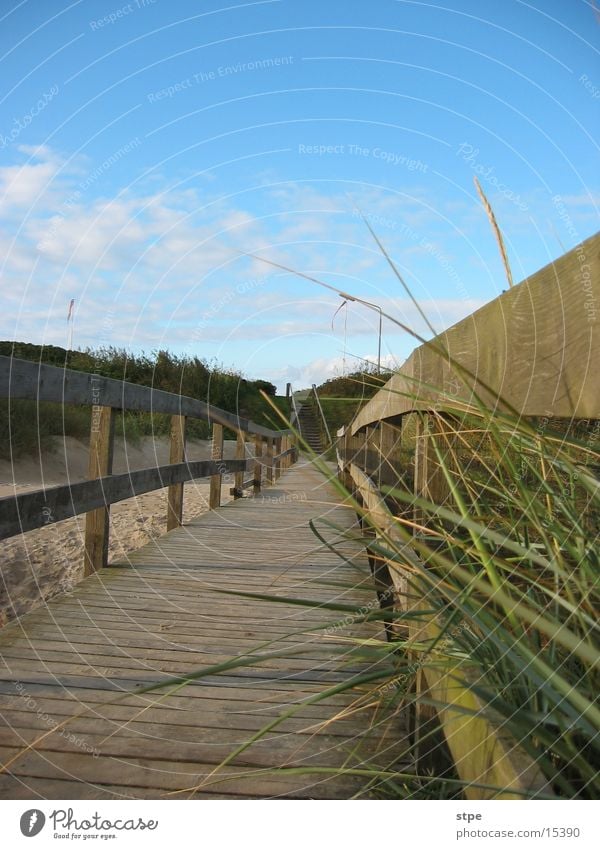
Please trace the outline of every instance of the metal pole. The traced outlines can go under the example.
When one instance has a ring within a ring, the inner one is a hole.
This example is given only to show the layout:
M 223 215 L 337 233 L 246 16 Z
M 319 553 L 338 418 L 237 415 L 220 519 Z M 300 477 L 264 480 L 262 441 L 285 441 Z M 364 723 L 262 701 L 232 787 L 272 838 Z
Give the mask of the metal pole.
M 379 329 L 378 352 L 378 374 L 381 375 L 381 356 L 382 334 L 382 311 L 379 307 Z
M 377 362 L 378 374 L 381 374 L 381 356 L 382 334 L 382 324 L 383 312 L 380 306 L 344 292 L 340 292 L 340 297 L 341 297 L 348 301 L 360 303 L 379 312 L 379 326 L 378 349 L 378 358 Z

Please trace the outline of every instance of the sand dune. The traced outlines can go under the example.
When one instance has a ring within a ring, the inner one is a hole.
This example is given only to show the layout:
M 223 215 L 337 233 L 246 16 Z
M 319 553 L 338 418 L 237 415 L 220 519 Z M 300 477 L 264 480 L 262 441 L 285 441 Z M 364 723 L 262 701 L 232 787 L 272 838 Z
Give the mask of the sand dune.
M 0 557 L 2 580 L 0 587 L 0 625 L 38 606 L 56 593 L 67 591 L 81 579 L 83 567 L 83 540 L 85 516 L 82 515 L 0 542 Z M 8 461 L 0 461 L 0 497 L 10 496 L 20 492 L 85 480 L 88 460 L 87 444 L 71 437 L 53 439 L 52 445 L 38 456 L 21 458 L 13 464 Z M 111 506 L 111 525 L 109 562 L 166 532 L 167 489 L 161 489 Z M 136 444 L 124 444 L 123 439 L 115 438 L 114 473 L 168 463 L 169 443 L 167 438 L 154 439 L 148 436 Z M 184 502 L 184 523 L 208 510 L 208 479 L 186 483 Z M 210 441 L 188 441 L 188 460 L 210 459 Z M 229 492 L 232 482 L 223 477 L 222 504 L 231 498 Z M 225 442 L 225 458 L 234 458 L 235 442 Z

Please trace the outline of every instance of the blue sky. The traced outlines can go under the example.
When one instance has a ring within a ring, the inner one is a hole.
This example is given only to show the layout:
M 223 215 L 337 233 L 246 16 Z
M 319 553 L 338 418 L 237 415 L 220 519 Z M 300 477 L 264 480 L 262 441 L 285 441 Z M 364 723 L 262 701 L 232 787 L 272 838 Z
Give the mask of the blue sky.
M 334 293 L 244 255 L 252 253 L 292 267 L 377 305 L 422 332 L 417 313 L 376 247 L 357 210 L 369 220 L 437 330 L 447 327 L 498 295 L 507 285 L 496 243 L 472 180 L 477 174 L 504 233 L 514 280 L 521 280 L 597 230 L 599 201 L 600 10 L 585 0 L 448 0 L 438 3 L 398 0 L 363 2 L 275 0 L 252 3 L 121 0 L 0 0 L 0 338 L 66 345 L 68 301 L 75 298 L 74 346 L 114 346 L 149 352 L 164 347 L 238 369 L 245 374 L 300 388 L 376 357 L 378 315 L 355 302 L 334 315 L 342 300 Z M 414 345 L 397 327 L 384 319 L 382 352 L 388 362 L 402 362 Z

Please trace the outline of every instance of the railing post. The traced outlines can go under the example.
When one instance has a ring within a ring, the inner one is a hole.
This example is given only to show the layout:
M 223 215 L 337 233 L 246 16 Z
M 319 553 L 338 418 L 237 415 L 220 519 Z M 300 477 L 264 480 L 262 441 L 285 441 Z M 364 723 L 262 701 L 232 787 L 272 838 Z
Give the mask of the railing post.
M 283 437 L 282 444 L 282 449 L 286 452 L 290 449 L 290 439 L 287 435 Z M 290 465 L 290 456 L 287 452 L 283 462 L 284 466 L 284 470 L 288 469 Z
M 447 502 L 450 490 L 434 448 L 434 439 L 441 452 L 449 463 L 448 445 L 451 441 L 448 436 L 442 436 L 441 431 L 444 426 L 442 418 L 428 412 L 417 416 L 416 425 L 415 456 L 414 489 L 415 495 L 426 499 L 436 504 L 443 504 Z M 414 509 L 415 520 L 420 523 L 427 522 L 422 510 Z
M 245 440 L 246 436 L 245 432 L 241 430 L 237 432 L 236 445 L 236 460 L 245 460 L 246 456 Z M 235 473 L 233 494 L 235 499 L 243 498 L 243 491 L 245 472 L 244 470 Z
M 348 492 L 349 496 L 353 497 L 353 482 L 350 470 L 350 465 L 353 460 L 351 453 L 351 438 L 349 427 L 345 426 L 344 433 L 340 445 L 340 449 L 342 465 L 340 472 L 340 480 Z
M 212 427 L 211 459 L 219 464 L 223 458 L 223 425 L 214 423 Z M 220 472 L 210 477 L 209 509 L 215 509 L 221 506 L 221 494 L 222 474 Z
M 186 417 L 174 414 L 171 418 L 170 447 L 170 464 L 181 463 L 185 461 Z M 167 520 L 167 532 L 182 525 L 184 487 L 183 482 L 169 486 L 168 491 Z
M 254 477 L 253 482 L 253 490 L 255 495 L 260 493 L 262 482 L 262 472 L 263 466 L 262 462 L 263 446 L 263 437 L 257 433 L 254 440 L 255 450 Z
M 273 458 L 273 450 L 274 438 L 270 437 L 266 437 L 265 441 L 266 445 L 265 459 L 266 471 L 266 477 L 267 483 L 272 484 L 274 479 Z
M 276 459 L 274 466 L 274 480 L 278 480 L 281 474 L 281 459 Z M 277 456 L 281 453 L 282 449 L 282 437 L 277 437 L 274 439 L 275 449 L 275 456 Z
M 88 478 L 93 479 L 106 476 L 112 473 L 115 416 L 113 408 L 104 406 L 93 406 L 89 447 Z M 110 505 L 86 513 L 85 529 L 84 568 L 84 576 L 87 576 L 107 565 L 108 557 Z
M 428 486 L 430 445 L 429 430 L 429 416 L 424 412 L 422 415 L 417 415 L 415 421 L 415 440 L 414 463 L 414 493 L 416 497 L 427 498 L 429 494 Z M 413 517 L 416 524 L 422 525 L 425 520 L 425 517 L 422 509 L 416 506 L 414 506 Z
M 368 448 L 369 444 L 368 437 L 369 427 L 365 427 L 359 435 L 361 442 L 361 451 L 360 466 L 363 472 L 368 475 Z
M 434 446 L 434 439 L 444 454 L 444 446 L 438 434 L 440 430 L 440 419 L 434 414 L 424 412 L 416 417 L 414 492 L 416 496 L 426 499 L 436 504 L 443 504 L 447 498 L 449 490 L 437 457 Z M 413 737 L 419 768 L 425 770 L 433 766 L 444 736 L 440 730 L 435 707 L 428 703 L 432 697 L 424 668 L 419 668 L 415 677 L 415 693 Z M 409 623 L 409 638 L 412 643 L 422 641 L 427 630 L 426 626 L 421 619 L 413 620 Z M 414 524 L 423 526 L 429 523 L 426 511 L 415 506 L 414 511 Z M 415 663 L 422 663 L 422 652 L 411 652 Z M 424 602 L 414 598 L 412 606 L 417 608 Z M 416 526 L 413 533 L 418 534 L 420 529 Z
M 373 465 L 374 459 L 376 460 L 373 455 L 373 445 L 376 429 L 374 426 L 370 426 L 365 429 L 365 472 L 369 477 L 373 477 L 377 467 Z
M 379 436 L 379 448 L 380 458 L 378 466 L 378 487 L 381 491 L 382 485 L 397 485 L 399 477 L 399 458 L 398 454 L 400 445 L 401 435 L 401 426 L 394 425 L 386 421 L 382 421 L 380 425 Z

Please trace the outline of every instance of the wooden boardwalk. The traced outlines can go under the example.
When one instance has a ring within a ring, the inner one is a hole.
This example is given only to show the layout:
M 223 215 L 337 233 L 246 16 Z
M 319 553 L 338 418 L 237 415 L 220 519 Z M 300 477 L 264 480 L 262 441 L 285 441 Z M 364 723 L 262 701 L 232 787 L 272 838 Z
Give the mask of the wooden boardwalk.
M 362 690 L 336 693 L 317 703 L 303 703 L 325 689 L 378 669 L 366 658 L 350 658 L 348 637 L 382 637 L 381 627 L 371 624 L 330 627 L 346 615 L 319 607 L 324 602 L 377 607 L 367 558 L 358 542 L 342 541 L 346 563 L 316 538 L 308 523 L 317 517 L 349 529 L 356 521 L 351 509 L 341 506 L 333 486 L 302 460 L 258 497 L 241 499 L 208 513 L 131 554 L 126 562 L 112 565 L 0 632 L 0 763 L 0 796 L 4 798 L 160 798 L 173 793 L 175 798 L 349 798 L 370 793 L 363 776 L 329 774 L 321 768 L 388 766 L 401 760 L 407 745 L 401 720 L 389 721 L 380 708 L 352 709 Z M 135 695 L 135 689 L 227 662 L 234 658 L 241 664 L 199 678 L 171 693 L 169 687 Z M 311 607 L 225 594 L 223 589 L 314 600 Z M 262 728 L 295 705 L 295 712 L 227 763 L 220 764 Z M 339 534 L 321 523 L 325 536 L 333 542 Z

